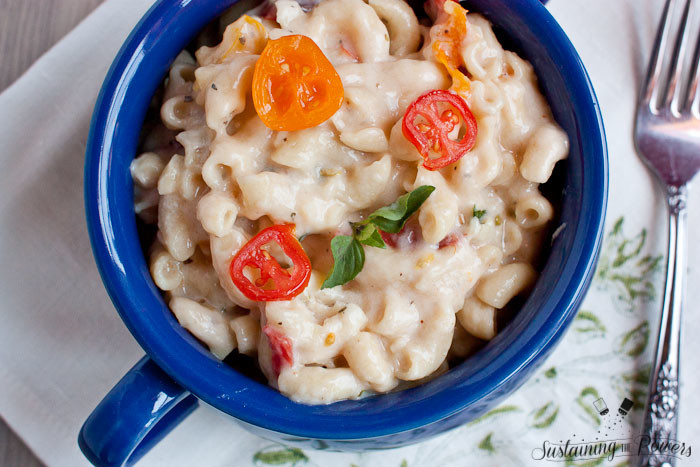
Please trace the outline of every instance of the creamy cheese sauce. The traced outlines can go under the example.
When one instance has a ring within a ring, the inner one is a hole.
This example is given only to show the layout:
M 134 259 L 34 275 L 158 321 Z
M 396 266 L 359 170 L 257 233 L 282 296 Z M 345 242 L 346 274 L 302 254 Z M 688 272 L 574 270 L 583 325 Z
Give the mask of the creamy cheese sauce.
M 297 402 L 318 404 L 389 391 L 442 373 L 448 354 L 463 357 L 497 333 L 496 317 L 513 296 L 528 292 L 537 276 L 534 266 L 555 210 L 537 188 L 550 177 L 555 163 L 568 155 L 568 136 L 555 124 L 530 64 L 500 46 L 488 21 L 477 14 L 468 14 L 467 33 L 457 46 L 470 89 L 457 89 L 449 72 L 434 56 L 433 39 L 445 24 L 420 25 L 411 9 L 400 0 L 325 0 L 308 12 L 293 1 L 277 1 L 275 20 L 258 17 L 256 10 L 228 25 L 219 46 L 201 48 L 194 59 L 184 51 L 174 63 L 166 83 L 161 112 L 162 126 L 155 128 L 144 144 L 144 153 L 132 162 L 137 212 L 145 222 L 158 223 L 158 237 L 151 250 L 151 273 L 180 323 L 222 359 L 234 350 L 256 357 L 270 384 Z M 344 87 L 343 105 L 331 118 L 318 126 L 293 132 L 275 132 L 264 125 L 252 106 L 251 87 L 254 67 L 267 40 L 298 33 L 312 38 L 337 70 Z M 310 283 L 301 294 L 288 301 L 254 302 L 234 286 L 229 270 L 233 256 L 261 229 L 280 223 L 293 223 L 313 266 Z M 478 133 L 473 149 L 456 163 L 435 171 L 424 169 L 422 157 L 400 130 L 406 108 L 421 95 L 434 89 L 451 89 L 465 99 L 477 121 Z M 358 277 L 342 286 L 320 289 L 333 264 L 329 243 L 335 235 L 350 233 L 350 224 L 423 184 L 436 188 L 388 249 L 365 247 L 366 262 Z M 293 362 L 275 372 L 269 340 L 261 330 L 267 324 L 291 341 Z M 170 135 L 176 135 L 177 145 L 166 142 Z

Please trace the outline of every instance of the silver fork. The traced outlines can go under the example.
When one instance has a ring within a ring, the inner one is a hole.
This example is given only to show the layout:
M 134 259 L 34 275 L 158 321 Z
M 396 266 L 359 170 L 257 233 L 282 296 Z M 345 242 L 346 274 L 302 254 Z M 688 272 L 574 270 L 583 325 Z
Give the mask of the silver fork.
M 656 175 L 665 191 L 669 215 L 667 272 L 660 320 L 658 341 L 650 381 L 641 442 L 647 444 L 639 461 L 641 466 L 656 465 L 672 466 L 676 463 L 672 453 L 648 449 L 653 440 L 677 440 L 677 428 L 679 400 L 678 388 L 680 345 L 680 328 L 684 286 L 686 227 L 686 205 L 688 184 L 700 168 L 700 42 L 695 45 L 690 70 L 684 70 L 685 57 L 689 50 L 690 35 L 688 25 L 693 0 L 667 0 L 658 30 L 646 79 L 642 88 L 636 116 L 635 143 L 640 157 Z M 674 13 L 683 1 L 680 24 L 672 53 L 669 58 L 665 52 L 670 37 Z M 670 59 L 666 80 L 662 79 L 664 61 Z

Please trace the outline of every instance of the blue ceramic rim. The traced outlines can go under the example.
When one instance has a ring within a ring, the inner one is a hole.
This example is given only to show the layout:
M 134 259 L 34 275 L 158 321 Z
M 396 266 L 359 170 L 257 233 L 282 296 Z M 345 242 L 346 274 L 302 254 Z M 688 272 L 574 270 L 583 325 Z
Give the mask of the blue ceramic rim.
M 207 403 L 245 422 L 276 432 L 317 439 L 368 439 L 407 431 L 439 421 L 493 396 L 501 386 L 508 385 L 547 355 L 572 319 L 591 281 L 601 244 L 607 195 L 607 156 L 602 121 L 596 97 L 584 67 L 568 39 L 545 8 L 533 0 L 511 0 L 509 7 L 533 25 L 533 32 L 543 34 L 561 67 L 567 69 L 567 84 L 578 99 L 575 103 L 578 129 L 586 135 L 588 172 L 583 177 L 578 227 L 570 242 L 572 246 L 561 276 L 568 285 L 539 306 L 540 310 L 522 335 L 514 338 L 504 353 L 497 355 L 485 350 L 469 360 L 480 368 L 470 375 L 477 381 L 445 386 L 446 375 L 419 388 L 373 398 L 312 407 L 295 404 L 271 388 L 249 381 L 213 358 L 179 327 L 167 308 L 169 319 L 161 320 L 164 304 L 150 279 L 140 248 L 134 249 L 134 238 L 138 243 L 131 194 L 120 193 L 130 182 L 115 185 L 127 175 L 117 170 L 119 150 L 136 151 L 136 140 L 149 99 L 168 67 L 154 68 L 142 61 L 147 54 L 159 63 L 169 63 L 196 32 L 233 2 L 206 0 L 198 2 L 196 11 L 189 0 L 159 0 L 148 12 L 129 36 L 108 73 L 96 104 L 87 147 L 85 174 L 85 192 L 87 223 L 94 255 L 101 275 L 110 296 L 127 327 L 151 358 L 177 382 Z M 132 79 L 148 68 L 150 83 L 134 85 Z M 167 25 L 169 35 L 167 47 L 154 47 L 161 39 Z M 131 142 L 124 142 L 119 138 L 131 128 Z M 520 313 L 537 306 L 530 300 Z M 132 108 L 126 111 L 121 105 L 126 99 Z M 459 393 L 470 387 L 469 394 Z

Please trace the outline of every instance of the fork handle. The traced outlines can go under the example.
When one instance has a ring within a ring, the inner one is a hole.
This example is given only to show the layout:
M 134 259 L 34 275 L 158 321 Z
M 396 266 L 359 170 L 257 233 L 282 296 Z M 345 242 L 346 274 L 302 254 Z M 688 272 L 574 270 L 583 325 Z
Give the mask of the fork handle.
M 650 379 L 643 430 L 639 446 L 640 466 L 674 466 L 676 458 L 670 449 L 663 449 L 663 442 L 677 440 L 678 411 L 679 403 L 678 381 L 679 375 L 681 329 L 680 324 L 683 304 L 684 278 L 685 273 L 686 213 L 687 192 L 685 186 L 669 188 L 667 192 L 669 215 L 668 248 L 666 279 L 660 320 L 658 341 Z

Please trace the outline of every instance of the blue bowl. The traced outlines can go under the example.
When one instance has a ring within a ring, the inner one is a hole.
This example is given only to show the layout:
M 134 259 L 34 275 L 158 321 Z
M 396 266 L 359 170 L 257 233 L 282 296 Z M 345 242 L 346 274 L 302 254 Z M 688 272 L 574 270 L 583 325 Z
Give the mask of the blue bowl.
M 87 221 L 94 255 L 107 290 L 125 324 L 148 355 L 114 389 L 86 421 L 78 441 L 89 460 L 105 465 L 119 465 L 140 456 L 191 410 L 198 399 L 234 417 L 252 431 L 270 439 L 316 447 L 355 450 L 397 447 L 422 440 L 478 417 L 523 384 L 555 346 L 573 318 L 593 276 L 602 235 L 607 195 L 608 164 L 603 126 L 596 96 L 580 58 L 567 38 L 543 5 L 535 0 L 473 0 L 465 3 L 468 9 L 484 14 L 494 25 L 500 41 L 532 63 L 556 120 L 570 136 L 570 156 L 562 170 L 563 188 L 560 221 L 565 227 L 554 241 L 537 286 L 513 321 L 479 353 L 434 381 L 409 390 L 323 406 L 305 406 L 293 402 L 275 390 L 245 377 L 216 359 L 178 324 L 150 277 L 137 232 L 129 165 L 137 152 L 138 138 L 151 97 L 165 76 L 173 59 L 207 23 L 233 4 L 235 0 L 159 0 L 130 34 L 109 71 L 96 105 L 86 156 L 85 193 Z

